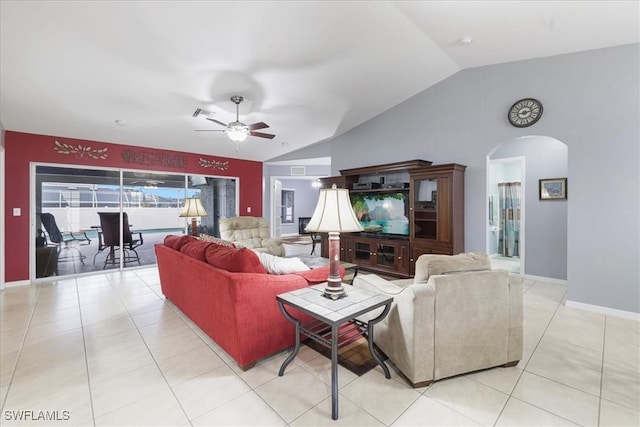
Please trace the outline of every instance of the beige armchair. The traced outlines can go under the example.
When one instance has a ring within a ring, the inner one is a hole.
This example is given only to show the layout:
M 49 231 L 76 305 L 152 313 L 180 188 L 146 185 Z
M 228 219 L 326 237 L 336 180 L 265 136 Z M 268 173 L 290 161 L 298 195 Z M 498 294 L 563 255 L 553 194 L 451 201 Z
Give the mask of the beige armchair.
M 239 216 L 220 220 L 220 237 L 225 240 L 233 242 L 238 247 L 246 247 L 261 252 L 266 252 L 278 256 L 285 256 L 285 249 L 281 239 L 271 238 L 268 223 L 265 218 L 246 216 Z
M 468 253 L 454 256 L 438 255 L 422 255 L 417 259 L 415 281 L 409 284 L 405 281 L 390 282 L 375 275 L 357 275 L 352 285 L 384 293 L 394 297 L 391 310 L 386 318 L 374 328 L 374 342 L 406 377 L 414 387 L 425 386 L 438 379 L 497 366 L 515 366 L 521 358 L 523 341 L 522 282 L 519 276 L 511 275 L 506 270 L 492 270 L 487 255 L 476 253 Z

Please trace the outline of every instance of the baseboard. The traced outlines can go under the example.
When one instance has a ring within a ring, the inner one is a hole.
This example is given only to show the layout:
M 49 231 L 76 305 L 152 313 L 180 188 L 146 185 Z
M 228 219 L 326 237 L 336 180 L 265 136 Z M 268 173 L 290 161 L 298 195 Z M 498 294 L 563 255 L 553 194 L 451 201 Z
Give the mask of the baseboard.
M 30 285 L 32 281 L 28 280 L 19 280 L 21 281 L 5 282 L 5 287 L 12 287 Z
M 567 300 L 565 304 L 568 307 L 594 312 L 611 316 L 640 321 L 640 313 L 636 313 L 627 311 L 614 309 L 606 307 L 588 304 L 572 301 Z
M 567 280 L 561 279 L 550 278 L 539 276 L 525 274 L 520 276 L 522 277 L 522 278 L 536 281 L 540 281 L 548 283 L 556 284 L 561 285 L 567 285 Z

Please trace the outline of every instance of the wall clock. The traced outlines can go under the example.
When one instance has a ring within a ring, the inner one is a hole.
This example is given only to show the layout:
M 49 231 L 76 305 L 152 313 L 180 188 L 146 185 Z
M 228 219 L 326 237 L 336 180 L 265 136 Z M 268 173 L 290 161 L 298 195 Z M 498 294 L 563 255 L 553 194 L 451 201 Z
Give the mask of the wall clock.
M 543 112 L 543 107 L 540 101 L 532 98 L 525 98 L 518 101 L 511 106 L 508 112 L 508 119 L 511 125 L 521 128 L 531 126 L 539 120 Z

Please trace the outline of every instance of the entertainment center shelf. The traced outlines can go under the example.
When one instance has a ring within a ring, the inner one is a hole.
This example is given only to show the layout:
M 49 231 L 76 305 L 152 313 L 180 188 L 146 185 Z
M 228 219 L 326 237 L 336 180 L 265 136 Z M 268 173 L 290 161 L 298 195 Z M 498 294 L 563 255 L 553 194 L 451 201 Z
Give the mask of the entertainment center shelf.
M 412 277 L 415 272 L 415 260 L 424 253 L 451 255 L 464 252 L 464 165 L 454 164 L 433 165 L 431 161 L 419 160 L 409 161 L 342 170 L 339 176 L 321 178 L 322 188 L 329 188 L 334 184 L 339 188 L 349 189 L 357 216 L 367 231 L 359 233 L 344 233 L 340 235 L 340 260 L 356 264 L 362 269 L 399 277 Z M 328 258 L 328 238 L 326 232 L 322 236 L 321 255 Z

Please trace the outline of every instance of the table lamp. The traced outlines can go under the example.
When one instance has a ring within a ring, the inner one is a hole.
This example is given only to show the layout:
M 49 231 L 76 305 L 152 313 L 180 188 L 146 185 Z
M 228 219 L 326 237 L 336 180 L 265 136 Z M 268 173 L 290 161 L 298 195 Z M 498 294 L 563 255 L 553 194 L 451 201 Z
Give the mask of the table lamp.
M 182 217 L 191 217 L 191 235 L 197 238 L 197 217 L 207 216 L 208 215 L 201 203 L 201 199 L 196 197 L 186 198 L 184 208 L 179 216 Z
M 338 189 L 334 183 L 330 189 L 321 189 L 318 202 L 314 212 L 305 230 L 311 232 L 327 232 L 329 236 L 329 250 L 330 270 L 323 296 L 335 300 L 347 296 L 340 275 L 340 262 L 339 258 L 340 238 L 340 232 L 364 231 L 353 210 L 347 189 Z

